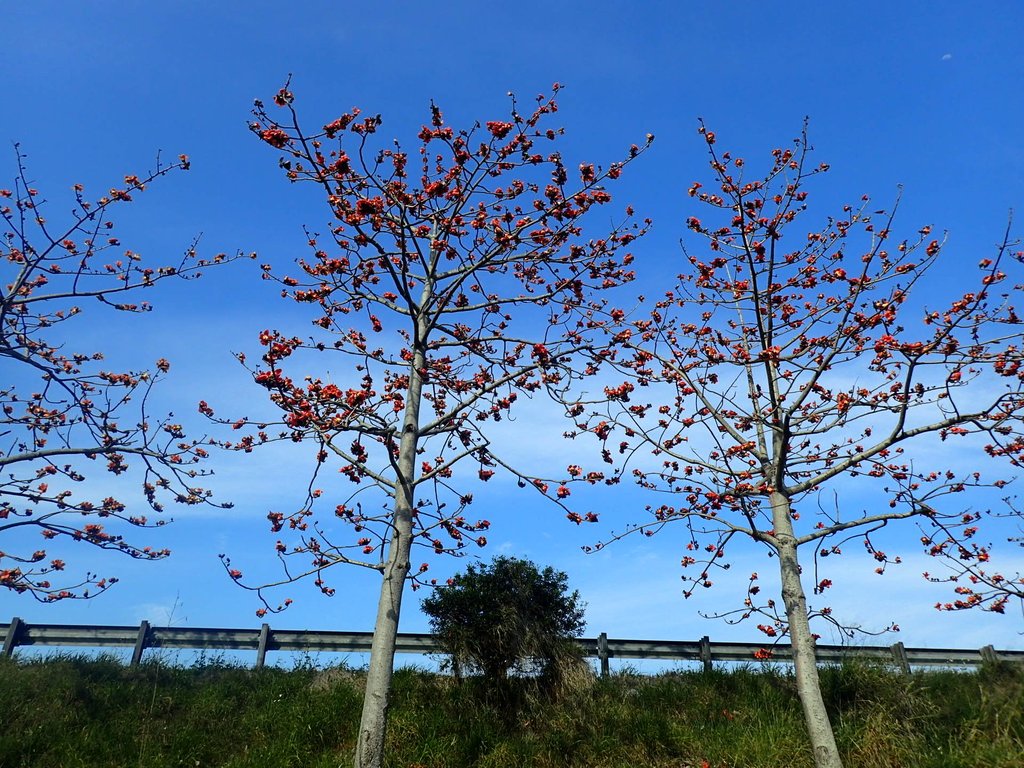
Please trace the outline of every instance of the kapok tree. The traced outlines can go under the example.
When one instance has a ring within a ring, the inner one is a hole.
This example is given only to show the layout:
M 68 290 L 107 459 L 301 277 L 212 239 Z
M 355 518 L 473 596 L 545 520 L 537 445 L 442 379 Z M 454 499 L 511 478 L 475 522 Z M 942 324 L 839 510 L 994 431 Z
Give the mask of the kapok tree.
M 701 254 L 684 247 L 685 264 L 676 286 L 659 296 L 648 312 L 618 331 L 617 368 L 626 375 L 606 388 L 602 407 L 570 406 L 580 432 L 595 433 L 609 459 L 620 453 L 637 484 L 664 499 L 646 508 L 652 517 L 627 531 L 650 536 L 669 525 L 684 530 L 689 597 L 697 587 L 711 587 L 714 571 L 729 567 L 727 552 L 742 539 L 753 542 L 779 565 L 782 607 L 762 594 L 754 573 L 742 606 L 727 619 L 761 618 L 760 629 L 771 638 L 791 638 L 799 693 L 818 767 L 841 765 L 818 683 L 811 618 L 831 616 L 827 605 L 808 606 L 808 592 L 822 596 L 833 584 L 823 571 L 850 539 L 861 541 L 881 572 L 894 560 L 881 548 L 879 531 L 910 518 L 961 543 L 976 537 L 976 521 L 955 498 L 980 485 L 1002 486 L 1003 479 L 959 468 L 949 454 L 977 446 L 977 454 L 1020 456 L 1020 418 L 1024 413 L 1021 322 L 1012 305 L 1022 286 L 1010 284 L 1003 269 L 1017 268 L 1006 241 L 973 269 L 960 257 L 940 283 L 942 243 L 925 226 L 910 240 L 896 240 L 891 231 L 894 212 L 871 211 L 867 197 L 815 231 L 797 230 L 798 219 L 805 214 L 808 180 L 828 167 L 809 165 L 806 133 L 790 148 L 773 150 L 771 167 L 764 176 L 751 176 L 743 159 L 717 151 L 714 134 L 700 126 L 709 149 L 714 184 L 694 183 L 688 192 L 708 209 L 707 218 L 689 217 L 688 229 L 706 242 Z M 829 500 L 828 491 L 840 500 L 872 492 L 874 501 L 867 509 Z M 943 286 L 953 295 L 940 300 Z
M 242 418 L 233 425 L 247 433 L 227 446 L 244 451 L 277 440 L 307 442 L 316 449 L 307 497 L 298 511 L 269 513 L 273 532 L 294 534 L 294 541 L 276 543 L 287 583 L 309 575 L 324 594 L 334 594 L 324 571 L 341 563 L 379 571 L 382 582 L 355 762 L 364 768 L 381 765 L 396 638 L 406 580 L 426 580 L 427 563 L 411 569 L 414 544 L 434 553 L 456 553 L 469 543 L 484 544 L 489 521 L 469 518 L 470 482 L 485 481 L 503 468 L 519 476 L 519 481 L 559 502 L 569 495 L 569 487 L 516 469 L 493 449 L 487 426 L 503 420 L 526 396 L 567 386 L 593 327 L 606 321 L 611 312 L 601 294 L 633 279 L 627 246 L 647 225 L 634 223 L 629 208 L 610 232 L 589 239 L 582 230 L 583 216 L 612 202 L 604 186 L 644 149 L 633 145 L 625 159 L 602 168 L 585 162 L 572 169 L 552 147 L 563 131 L 540 126 L 557 108 L 554 98 L 539 97 L 532 113 L 521 115 L 513 98 L 510 118 L 457 132 L 434 105 L 411 156 L 397 142 L 372 149 L 382 119 L 353 110 L 309 133 L 302 129 L 287 86 L 273 99 L 283 117 L 277 119 L 257 101 L 252 131 L 284 156 L 279 160 L 289 179 L 320 186 L 333 221 L 324 235 L 307 233 L 312 256 L 299 262 L 300 276 L 280 276 L 267 265 L 263 276 L 283 284 L 282 295 L 314 310 L 312 335 L 303 337 L 269 329 L 259 336 L 266 353 L 250 371 L 283 413 L 276 422 Z M 339 473 L 352 487 L 340 497 L 324 492 L 324 472 Z M 323 496 L 331 496 L 326 519 L 315 514 Z M 285 373 L 286 366 L 303 371 L 297 378 Z M 455 486 L 457 472 L 464 472 L 462 490 Z M 233 579 L 243 575 L 225 562 Z M 334 381 L 315 371 L 331 369 Z
M 208 455 L 199 440 L 188 439 L 172 416 L 153 415 L 147 403 L 153 386 L 170 369 L 167 359 L 158 359 L 154 371 L 115 371 L 102 368 L 103 352 L 70 350 L 68 326 L 102 318 L 85 310 L 140 313 L 152 308 L 138 295 L 167 278 L 199 278 L 202 268 L 236 258 L 219 255 L 210 260 L 199 259 L 194 242 L 180 258 L 164 266 L 148 265 L 139 253 L 121 248 L 110 215 L 158 178 L 190 166 L 184 154 L 174 163 L 160 163 L 145 177 L 130 175 L 98 200 L 87 200 L 82 185 L 74 185 L 74 204 L 69 216 L 50 220 L 46 214 L 47 203 L 26 174 L 25 157 L 16 146 L 18 168 L 12 189 L 0 189 L 0 216 L 3 222 L 0 292 L 0 359 L 4 373 L 0 387 L 0 587 L 47 602 L 94 596 L 118 580 L 88 572 L 68 578 L 65 559 L 50 550 L 62 542 L 77 542 L 144 560 L 161 559 L 170 553 L 126 538 L 130 529 L 159 527 L 168 521 L 162 517 L 151 518 L 127 499 L 89 494 L 87 478 L 94 470 L 140 480 L 144 509 L 162 514 L 166 497 L 189 506 L 209 501 L 209 492 L 195 483 L 205 472 L 196 465 Z

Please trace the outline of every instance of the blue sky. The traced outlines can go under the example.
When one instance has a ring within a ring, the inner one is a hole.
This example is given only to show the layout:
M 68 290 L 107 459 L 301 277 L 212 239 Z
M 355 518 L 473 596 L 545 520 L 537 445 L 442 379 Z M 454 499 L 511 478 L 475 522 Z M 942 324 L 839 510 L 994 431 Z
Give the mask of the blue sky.
M 258 251 L 261 260 L 284 266 L 305 253 L 301 225 L 321 226 L 324 214 L 316 194 L 287 185 L 273 155 L 246 130 L 253 98 L 269 99 L 290 73 L 300 113 L 313 125 L 355 106 L 384 116 L 383 134 L 410 137 L 427 118 L 431 98 L 457 126 L 505 116 L 508 90 L 527 100 L 556 81 L 564 84 L 558 121 L 568 130 L 562 150 L 573 160 L 611 161 L 650 131 L 658 140 L 612 192 L 656 223 L 636 250 L 651 286 L 675 273 L 686 216 L 694 212 L 685 190 L 707 168 L 695 121 L 702 116 L 726 146 L 754 161 L 798 133 L 804 116 L 811 116 L 811 143 L 834 170 L 813 188 L 822 210 L 831 211 L 869 191 L 884 206 L 905 186 L 898 229 L 911 233 L 926 222 L 950 232 L 950 249 L 973 265 L 1001 237 L 1010 209 L 1024 204 L 1024 100 L 1017 85 L 1024 73 L 1019 37 L 1024 11 L 1019 4 L 930 2 L 858 3 L 522 2 L 510 5 L 472 2 L 91 2 L 38 1 L 6 4 L 0 35 L 4 91 L 0 104 L 2 144 L 20 140 L 36 184 L 57 204 L 76 180 L 97 191 L 152 165 L 156 152 L 190 154 L 194 169 L 156 184 L 118 218 L 122 242 L 158 262 L 175 257 L 200 232 L 203 251 Z M 13 615 L 37 622 L 137 623 L 142 618 L 199 626 L 253 626 L 257 602 L 226 579 L 215 556 L 224 551 L 253 573 L 272 563 L 273 536 L 267 531 L 266 510 L 301 501 L 302 449 L 249 458 L 216 457 L 214 491 L 237 505 L 233 511 L 176 511 L 174 525 L 153 534 L 151 543 L 172 548 L 173 558 L 153 565 L 67 550 L 68 562 L 120 575 L 123 583 L 97 600 L 46 606 L 0 593 L 0 619 Z M 494 506 L 490 553 L 510 552 L 565 569 L 590 605 L 588 632 L 622 637 L 755 640 L 756 629 L 703 621 L 696 613 L 735 605 L 749 570 L 768 570 L 767 562 L 738 565 L 737 578 L 684 603 L 672 530 L 651 541 L 622 541 L 599 555 L 585 556 L 578 549 L 639 516 L 640 502 L 625 495 L 604 511 L 601 528 L 577 529 L 550 508 L 497 484 L 485 503 Z M 194 284 L 155 292 L 153 314 L 77 330 L 83 347 L 101 346 L 112 361 L 146 364 L 163 355 L 174 365 L 159 397 L 197 432 L 205 429 L 194 409 L 199 398 L 257 413 L 261 396 L 229 353 L 257 351 L 256 334 L 267 326 L 301 333 L 302 321 L 259 277 L 255 265 L 242 262 Z M 870 627 L 897 620 L 907 645 L 1022 647 L 1022 616 L 940 615 L 929 606 L 947 594 L 922 582 L 911 535 L 904 568 L 880 579 L 866 557 L 850 556 L 835 579 L 836 613 Z M 271 622 L 280 627 L 364 630 L 372 626 L 377 579 L 351 568 L 335 575 L 339 595 L 326 601 L 310 585 L 289 590 L 297 604 Z M 530 447 L 529 460 L 563 463 L 566 447 L 555 441 Z M 413 597 L 402 623 L 408 632 L 427 628 Z M 522 416 L 523 435 L 548 418 L 540 407 Z M 14 176 L 14 152 L 0 151 L 0 180 Z M 461 565 L 437 561 L 438 576 Z M 956 256 L 943 274 L 956 281 Z

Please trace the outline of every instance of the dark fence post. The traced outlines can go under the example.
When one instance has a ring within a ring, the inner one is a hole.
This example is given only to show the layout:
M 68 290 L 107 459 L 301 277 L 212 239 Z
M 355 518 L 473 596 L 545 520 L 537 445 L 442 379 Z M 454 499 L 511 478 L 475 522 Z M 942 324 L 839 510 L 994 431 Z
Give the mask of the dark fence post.
M 900 669 L 903 674 L 907 675 L 911 674 L 911 670 L 905 646 L 902 642 L 897 642 L 890 647 L 894 662 Z
M 984 663 L 995 664 L 999 662 L 999 658 L 993 646 L 991 645 L 986 645 L 979 650 Z
M 260 631 L 259 638 L 258 651 L 256 663 L 256 668 L 260 669 L 264 667 L 268 641 L 269 639 L 270 629 L 269 624 L 263 623 Z
M 146 646 L 147 641 L 150 628 L 150 623 L 144 619 L 140 625 L 130 665 L 133 667 L 140 665 L 142 654 Z
M 710 640 L 709 636 L 705 635 L 700 639 L 700 658 L 703 663 L 704 672 L 711 672 L 713 668 L 712 665 L 712 654 Z
M 3 655 L 6 657 L 11 657 L 15 648 L 18 643 L 18 639 L 23 623 L 20 618 L 14 617 L 11 621 L 3 645 Z
M 598 657 L 600 661 L 601 676 L 606 678 L 609 674 L 609 651 L 607 633 L 601 632 L 598 638 L 597 649 Z

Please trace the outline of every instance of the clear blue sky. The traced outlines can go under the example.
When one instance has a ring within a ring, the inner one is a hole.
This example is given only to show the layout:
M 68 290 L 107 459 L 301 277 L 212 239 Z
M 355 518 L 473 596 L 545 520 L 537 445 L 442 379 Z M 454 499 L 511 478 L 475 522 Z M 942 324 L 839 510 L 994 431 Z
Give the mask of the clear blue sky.
M 811 118 L 811 141 L 834 170 L 814 191 L 825 211 L 869 192 L 884 206 L 905 185 L 899 228 L 911 233 L 926 222 L 950 231 L 950 248 L 973 265 L 1001 237 L 1009 209 L 1024 206 L 1024 113 L 1023 7 L 1017 3 L 875 2 L 856 3 L 524 2 L 509 4 L 470 2 L 157 2 L 6 2 L 0 27 L 0 141 L 21 141 L 36 183 L 56 203 L 76 180 L 97 192 L 151 165 L 157 151 L 190 154 L 194 170 L 158 183 L 118 218 L 123 242 L 158 262 L 175 256 L 200 232 L 204 251 L 258 251 L 262 260 L 283 266 L 305 253 L 301 225 L 321 226 L 324 214 L 315 194 L 289 187 L 273 155 L 246 127 L 253 98 L 269 99 L 290 73 L 300 112 L 314 125 L 355 106 L 384 116 L 383 134 L 410 137 L 424 121 L 433 98 L 455 125 L 504 117 L 509 90 L 527 99 L 556 81 L 564 83 L 559 120 L 568 130 L 563 150 L 573 160 L 611 161 L 650 131 L 658 141 L 613 192 L 656 221 L 653 233 L 636 248 L 652 284 L 675 273 L 685 217 L 694 212 L 684 190 L 705 175 L 705 156 L 694 126 L 701 115 L 726 145 L 752 160 L 797 134 L 805 114 Z M 37 622 L 135 623 L 146 618 L 195 626 L 254 626 L 257 602 L 226 579 L 215 556 L 225 551 L 253 574 L 271 562 L 273 541 L 264 514 L 302 499 L 294 481 L 308 464 L 300 450 L 244 460 L 216 458 L 215 492 L 237 504 L 232 512 L 177 511 L 175 525 L 153 534 L 151 542 L 175 550 L 171 560 L 151 565 L 67 550 L 67 561 L 123 576 L 123 583 L 96 601 L 45 606 L 0 593 L 0 620 L 15 615 Z M 588 633 L 625 637 L 755 639 L 756 629 L 705 622 L 696 613 L 736 604 L 745 575 L 768 563 L 740 564 L 737 583 L 682 601 L 677 547 L 670 530 L 654 541 L 626 541 L 588 558 L 578 548 L 639 515 L 637 500 L 624 496 L 602 515 L 607 527 L 578 530 L 552 509 L 497 485 L 486 503 L 494 506 L 490 554 L 505 550 L 565 569 L 590 605 Z M 302 333 L 302 322 L 246 262 L 190 286 L 153 293 L 156 311 L 145 318 L 80 329 L 83 341 L 103 347 L 113 361 L 144 364 L 165 355 L 174 366 L 160 396 L 195 432 L 205 429 L 194 409 L 199 398 L 257 413 L 261 397 L 229 352 L 256 352 L 256 334 L 266 326 Z M 880 581 L 866 557 L 851 556 L 835 579 L 837 612 L 871 627 L 898 620 L 906 644 L 1021 647 L 1022 616 L 938 615 L 930 606 L 947 594 L 923 584 L 912 535 L 905 539 L 907 566 Z M 329 602 L 308 586 L 289 590 L 297 603 L 274 626 L 362 630 L 371 628 L 377 580 L 350 568 Z M 532 459 L 563 463 L 564 445 L 531 446 Z M 404 630 L 425 630 L 415 597 L 407 603 Z M 0 180 L 14 176 L 14 150 L 0 150 Z M 435 563 L 440 576 L 461 563 Z

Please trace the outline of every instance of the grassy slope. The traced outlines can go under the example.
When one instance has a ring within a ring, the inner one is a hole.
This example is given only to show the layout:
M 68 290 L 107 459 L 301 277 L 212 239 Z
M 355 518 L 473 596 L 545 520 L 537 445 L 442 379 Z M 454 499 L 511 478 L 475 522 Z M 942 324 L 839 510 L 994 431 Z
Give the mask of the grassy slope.
M 112 659 L 66 658 L 23 662 L 0 660 L 0 768 L 78 766 L 257 766 L 267 768 L 332 766 L 347 763 L 359 718 L 361 674 L 345 669 L 250 670 L 215 664 L 186 668 L 153 662 L 131 671 Z M 580 676 L 553 704 L 521 690 L 509 691 L 499 702 L 470 683 L 459 686 L 449 678 L 415 670 L 401 670 L 396 677 L 389 738 L 389 765 L 399 768 L 607 766 L 721 767 L 792 768 L 811 766 L 792 679 L 785 671 L 745 669 L 710 673 L 683 672 L 651 677 L 623 673 L 603 682 Z M 881 669 L 859 666 L 825 669 L 826 694 L 845 759 L 851 768 L 939 766 L 1019 768 L 1024 750 L 1024 669 L 990 668 L 979 673 L 931 672 L 906 678 Z

